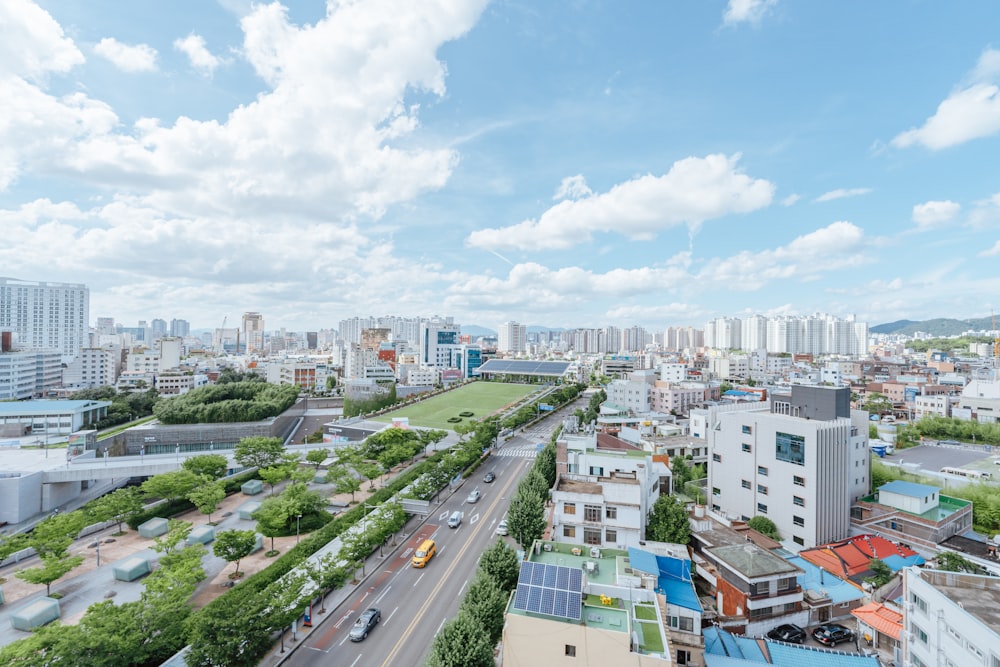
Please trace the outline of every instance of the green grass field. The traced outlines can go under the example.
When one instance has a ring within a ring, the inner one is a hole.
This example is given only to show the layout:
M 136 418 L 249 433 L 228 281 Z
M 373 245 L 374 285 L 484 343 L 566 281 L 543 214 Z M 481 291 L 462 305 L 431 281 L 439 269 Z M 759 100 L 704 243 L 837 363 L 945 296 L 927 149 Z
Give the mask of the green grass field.
M 475 382 L 468 385 L 396 410 L 376 418 L 375 420 L 389 422 L 392 418 L 407 417 L 412 426 L 449 430 L 454 429 L 457 424 L 446 421 L 451 417 L 458 417 L 461 412 L 474 412 L 472 417 L 463 418 L 461 423 L 476 421 L 489 416 L 524 397 L 543 388 L 538 385 L 496 383 L 492 382 Z

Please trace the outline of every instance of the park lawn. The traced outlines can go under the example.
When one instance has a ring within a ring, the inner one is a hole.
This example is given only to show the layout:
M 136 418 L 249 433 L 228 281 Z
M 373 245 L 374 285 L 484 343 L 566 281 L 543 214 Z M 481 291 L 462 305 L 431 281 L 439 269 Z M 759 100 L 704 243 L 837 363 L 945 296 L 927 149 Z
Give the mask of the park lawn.
M 394 418 L 407 417 L 411 426 L 450 430 L 454 429 L 457 424 L 446 421 L 451 417 L 458 417 L 461 412 L 473 412 L 473 417 L 464 418 L 458 424 L 477 421 L 490 416 L 522 398 L 543 388 L 539 385 L 498 383 L 478 381 L 382 415 L 374 420 L 389 422 Z

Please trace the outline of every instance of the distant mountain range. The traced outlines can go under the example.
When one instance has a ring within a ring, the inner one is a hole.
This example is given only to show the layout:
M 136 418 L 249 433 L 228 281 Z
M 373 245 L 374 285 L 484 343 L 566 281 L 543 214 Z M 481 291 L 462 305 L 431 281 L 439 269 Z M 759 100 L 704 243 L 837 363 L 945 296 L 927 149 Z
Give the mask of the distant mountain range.
M 901 320 L 894 322 L 877 325 L 869 328 L 870 333 L 887 334 L 897 334 L 913 336 L 918 331 L 941 337 L 956 336 L 970 330 L 991 330 L 993 326 L 991 317 L 974 319 L 963 319 L 939 318 L 922 321 Z

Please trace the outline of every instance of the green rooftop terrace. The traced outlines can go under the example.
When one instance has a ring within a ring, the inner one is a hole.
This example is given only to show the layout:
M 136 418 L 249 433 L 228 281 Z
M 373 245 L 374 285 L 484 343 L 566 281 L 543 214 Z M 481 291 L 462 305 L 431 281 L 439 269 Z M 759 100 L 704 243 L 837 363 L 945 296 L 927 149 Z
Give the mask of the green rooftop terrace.
M 973 504 L 969 501 L 939 494 L 938 499 L 939 501 L 937 506 L 919 514 L 896 508 L 899 511 L 912 516 L 917 516 L 930 521 L 940 521 L 945 519 L 957 512 Z M 880 504 L 879 495 L 877 492 L 862 498 L 861 501 L 876 504 Z

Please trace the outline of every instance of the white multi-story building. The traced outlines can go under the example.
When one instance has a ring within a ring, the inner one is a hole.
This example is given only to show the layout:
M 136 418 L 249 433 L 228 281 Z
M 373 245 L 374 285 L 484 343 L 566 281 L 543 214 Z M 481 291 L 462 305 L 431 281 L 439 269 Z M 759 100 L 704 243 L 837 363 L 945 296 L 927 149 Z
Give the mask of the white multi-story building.
M 611 381 L 606 387 L 607 403 L 612 405 L 619 409 L 639 414 L 648 412 L 650 408 L 649 400 L 651 383 L 643 380 L 627 379 L 617 379 Z
M 498 329 L 497 347 L 497 351 L 501 353 L 516 354 L 524 353 L 527 348 L 527 326 L 513 321 L 509 321 L 500 325 Z
M 58 351 L 64 362 L 70 362 L 89 342 L 89 290 L 84 284 L 53 283 L 24 281 L 0 277 L 0 330 L 9 330 L 15 333 L 15 345 L 17 349 L 34 351 L 51 350 Z
M 638 545 L 645 537 L 646 518 L 662 489 L 670 489 L 670 472 L 665 464 L 654 461 L 650 453 L 607 434 L 590 434 L 581 436 L 569 435 L 557 441 L 557 481 L 553 490 L 552 536 L 555 541 L 582 545 L 621 548 Z
M 1000 579 L 992 576 L 907 567 L 903 569 L 904 629 L 902 636 L 902 664 L 918 667 L 964 667 L 974 665 L 1000 667 Z
M 260 312 L 245 312 L 242 318 L 241 345 L 247 354 L 261 353 L 264 349 L 264 319 Z
M 718 318 L 706 324 L 705 333 L 705 345 L 719 349 L 730 349 L 737 348 L 745 350 L 765 349 L 772 353 L 838 354 L 858 357 L 867 354 L 868 327 L 866 323 L 857 322 L 853 315 L 843 319 L 823 314 L 815 314 L 807 317 L 786 316 L 769 318 L 757 315 L 742 320 L 734 318 Z
M 120 367 L 120 354 L 118 350 L 102 348 L 84 348 L 79 356 L 65 366 L 62 373 L 62 386 L 73 388 L 90 388 L 114 385 L 117 379 L 117 374 Z
M 850 410 L 850 388 L 795 385 L 789 394 L 771 394 L 770 409 L 765 405 L 758 409 L 717 413 L 718 426 L 708 425 L 709 451 L 709 502 L 713 511 L 728 518 L 747 520 L 758 515 L 765 516 L 775 523 L 783 539 L 807 548 L 847 537 L 850 529 L 850 510 L 853 503 L 867 494 L 870 487 L 870 461 L 867 412 Z
M 126 371 L 135 372 L 154 374 L 179 367 L 183 343 L 181 338 L 161 338 L 156 341 L 156 349 L 140 348 L 129 351 L 126 358 Z
M 60 386 L 62 378 L 62 362 L 60 354 L 54 351 L 20 351 L 0 352 L 0 401 L 32 399 L 34 397 L 45 398 L 49 391 Z
M 449 317 L 444 319 L 436 318 L 422 323 L 420 335 L 420 360 L 422 365 L 440 368 L 449 368 L 452 364 L 454 351 L 461 347 L 460 334 L 460 326 L 454 323 L 453 319 Z

